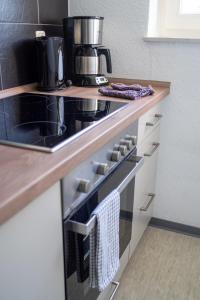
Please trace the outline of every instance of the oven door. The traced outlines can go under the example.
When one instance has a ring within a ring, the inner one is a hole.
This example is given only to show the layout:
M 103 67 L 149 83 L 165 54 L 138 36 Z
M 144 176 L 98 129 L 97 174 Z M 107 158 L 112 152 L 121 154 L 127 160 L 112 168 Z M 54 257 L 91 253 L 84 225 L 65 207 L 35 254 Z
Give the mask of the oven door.
M 132 230 L 133 209 L 134 195 L 134 189 L 135 175 L 143 163 L 143 158 L 137 157 L 136 154 L 136 149 L 134 149 L 105 179 L 95 190 L 91 192 L 81 205 L 64 221 L 64 238 L 65 260 L 66 288 L 67 300 L 74 300 L 80 299 L 85 300 L 93 300 L 97 299 L 99 292 L 95 289 L 90 288 L 89 283 L 89 257 L 90 253 L 89 244 L 89 235 L 92 229 L 96 224 L 95 216 L 90 218 L 91 213 L 104 198 L 116 188 L 120 193 L 120 229 L 119 233 L 120 245 L 120 258 L 123 253 L 130 242 Z

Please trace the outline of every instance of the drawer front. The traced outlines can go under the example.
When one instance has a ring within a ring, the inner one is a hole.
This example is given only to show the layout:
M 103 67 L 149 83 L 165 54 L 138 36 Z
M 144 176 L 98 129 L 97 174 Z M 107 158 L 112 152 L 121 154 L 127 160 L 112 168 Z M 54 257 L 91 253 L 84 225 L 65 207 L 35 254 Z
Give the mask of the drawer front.
M 144 141 L 140 144 L 138 144 L 137 149 L 137 155 L 142 156 L 144 156 L 145 159 L 145 163 L 149 161 L 148 157 L 149 158 L 150 158 L 154 156 L 153 154 L 158 152 L 160 144 L 160 126 L 158 125 Z
M 160 103 L 159 103 L 150 110 L 140 117 L 138 124 L 138 145 L 142 144 L 145 140 L 153 131 L 160 123 L 160 121 L 162 117 L 161 111 L 161 107 Z
M 135 180 L 134 204 L 133 221 L 132 234 L 132 238 L 130 248 L 130 254 L 132 255 L 133 252 L 144 232 L 152 216 L 153 210 L 153 204 L 155 196 L 155 186 L 156 172 L 157 158 L 159 147 L 159 126 L 147 139 L 138 150 L 139 155 L 144 155 L 145 159 L 144 165 L 138 173 Z

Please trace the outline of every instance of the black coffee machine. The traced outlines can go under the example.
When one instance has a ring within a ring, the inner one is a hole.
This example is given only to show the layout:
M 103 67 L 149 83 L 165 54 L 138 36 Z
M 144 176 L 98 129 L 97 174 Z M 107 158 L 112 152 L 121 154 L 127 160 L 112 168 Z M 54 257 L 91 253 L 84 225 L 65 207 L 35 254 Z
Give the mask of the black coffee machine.
M 102 47 L 102 43 L 103 17 L 85 16 L 77 16 L 75 17 L 68 17 L 63 20 L 64 32 L 65 63 L 65 78 L 68 80 L 72 80 L 73 84 L 79 86 L 97 86 L 104 85 L 108 84 L 108 80 L 102 72 L 102 64 L 101 57 L 105 55 L 107 67 L 107 73 L 112 73 L 112 66 L 111 59 L 110 50 Z

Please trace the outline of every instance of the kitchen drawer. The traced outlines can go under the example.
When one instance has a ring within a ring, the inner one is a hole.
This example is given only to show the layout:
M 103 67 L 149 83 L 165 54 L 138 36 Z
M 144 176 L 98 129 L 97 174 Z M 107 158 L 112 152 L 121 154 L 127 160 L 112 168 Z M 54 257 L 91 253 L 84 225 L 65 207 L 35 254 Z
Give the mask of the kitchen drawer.
M 138 150 L 138 155 L 144 155 L 145 161 L 143 166 L 140 170 L 136 176 L 135 182 L 134 203 L 133 219 L 132 236 L 130 247 L 130 254 L 132 255 L 133 252 L 144 232 L 152 216 L 154 197 L 155 199 L 155 182 L 156 176 L 157 158 L 159 147 L 159 128 L 158 126 L 146 140 Z
M 157 148 L 159 148 L 160 142 L 160 127 L 158 124 L 156 127 L 146 139 L 145 137 L 145 141 L 144 139 L 141 144 L 138 144 L 137 149 L 137 155 L 140 156 L 144 156 L 145 160 L 145 162 L 149 160 L 148 157 L 154 156 L 150 154 L 152 154 L 157 151 Z
M 161 107 L 160 103 L 159 103 L 143 115 L 140 118 L 138 124 L 138 145 L 142 144 L 145 140 L 160 123 L 162 116 L 160 112 L 161 111 Z

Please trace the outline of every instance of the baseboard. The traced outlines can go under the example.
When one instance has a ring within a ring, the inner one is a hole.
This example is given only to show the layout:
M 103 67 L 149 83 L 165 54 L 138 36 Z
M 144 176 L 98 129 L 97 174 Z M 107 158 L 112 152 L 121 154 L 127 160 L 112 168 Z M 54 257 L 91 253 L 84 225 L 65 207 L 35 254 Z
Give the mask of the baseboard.
M 187 225 L 170 221 L 153 217 L 150 222 L 149 225 L 155 227 L 180 233 L 188 235 L 193 236 L 200 238 L 200 228 Z

